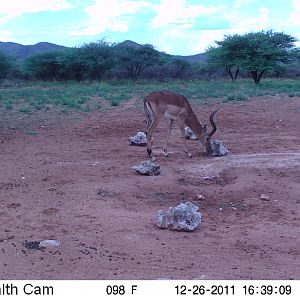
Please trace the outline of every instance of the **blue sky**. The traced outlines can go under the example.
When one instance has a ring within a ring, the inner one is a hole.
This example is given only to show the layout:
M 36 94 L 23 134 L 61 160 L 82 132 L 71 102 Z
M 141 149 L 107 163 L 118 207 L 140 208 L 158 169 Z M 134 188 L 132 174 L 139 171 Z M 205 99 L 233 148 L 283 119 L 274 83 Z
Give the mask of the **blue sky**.
M 293 35 L 300 41 L 300 0 L 230 0 L 226 1 L 214 0 L 152 0 L 58 0 L 0 0 L 0 42 L 15 42 L 27 45 L 45 41 L 67 46 L 79 46 L 86 42 L 96 41 L 104 38 L 110 42 L 120 42 L 129 39 L 141 44 L 149 43 L 155 46 L 157 50 L 164 51 L 171 54 L 186 55 L 191 55 L 203 52 L 208 46 L 213 44 L 215 40 L 222 40 L 224 35 L 271 29 Z M 300 46 L 299 41 L 296 46 Z

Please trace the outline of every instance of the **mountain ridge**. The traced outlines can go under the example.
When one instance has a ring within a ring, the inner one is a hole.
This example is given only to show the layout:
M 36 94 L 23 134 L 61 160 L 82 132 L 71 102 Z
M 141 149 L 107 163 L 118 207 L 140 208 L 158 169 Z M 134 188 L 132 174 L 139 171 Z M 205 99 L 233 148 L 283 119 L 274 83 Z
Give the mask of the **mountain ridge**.
M 10 42 L 1 42 L 0 40 L 0 51 L 4 52 L 4 53 L 14 57 L 19 60 L 25 59 L 26 58 L 36 53 L 39 53 L 51 51 L 61 51 L 69 47 L 67 47 L 46 42 L 40 42 L 36 44 L 32 45 L 23 45 L 18 43 Z
M 40 42 L 36 44 L 32 45 L 25 45 L 13 42 L 0 42 L 0 51 L 4 52 L 4 53 L 14 57 L 18 60 L 22 60 L 34 54 L 52 51 L 61 51 L 71 47 L 68 47 L 47 42 Z M 185 60 L 190 62 L 194 62 L 205 61 L 208 56 L 204 53 L 200 53 L 198 54 L 185 56 L 181 55 L 173 55 L 165 53 L 160 51 L 160 53 L 163 53 L 172 58 Z M 140 47 L 143 45 L 130 40 L 126 40 L 118 44 L 121 45 L 133 47 Z

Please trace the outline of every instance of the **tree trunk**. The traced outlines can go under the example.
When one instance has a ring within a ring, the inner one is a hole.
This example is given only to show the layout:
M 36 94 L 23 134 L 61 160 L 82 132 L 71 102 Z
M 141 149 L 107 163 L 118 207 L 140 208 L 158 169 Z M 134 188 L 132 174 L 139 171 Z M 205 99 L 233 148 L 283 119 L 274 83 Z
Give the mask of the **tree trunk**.
M 251 71 L 252 76 L 255 83 L 255 84 L 259 84 L 258 75 L 258 74 L 257 70 L 252 70 L 254 71 Z
M 265 71 L 266 70 L 261 70 L 263 71 L 259 72 L 256 70 L 252 71 L 251 72 L 252 76 L 254 80 L 255 84 L 258 84 L 256 85 L 260 84 L 260 82 L 261 78 Z
M 231 71 L 231 68 L 229 67 L 225 69 L 227 70 L 226 71 L 229 75 L 232 81 L 236 81 L 235 80 Z
M 235 82 L 239 73 L 239 68 L 237 68 L 235 73 L 234 80 Z
M 258 83 L 260 83 L 261 78 L 265 71 L 266 70 L 262 70 L 259 75 L 258 78 Z
M 231 68 L 232 67 L 228 67 L 227 69 L 226 67 L 226 70 L 230 77 L 233 82 L 236 81 L 237 77 L 239 73 L 239 69 L 238 67 L 234 73 L 234 76 Z

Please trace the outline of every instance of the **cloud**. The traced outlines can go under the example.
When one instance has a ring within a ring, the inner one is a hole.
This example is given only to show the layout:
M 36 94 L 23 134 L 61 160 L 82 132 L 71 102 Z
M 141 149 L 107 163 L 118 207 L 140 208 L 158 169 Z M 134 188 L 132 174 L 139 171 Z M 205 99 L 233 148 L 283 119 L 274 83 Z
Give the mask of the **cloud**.
M 190 4 L 185 0 L 161 0 L 159 4 L 155 4 L 154 1 L 148 1 L 114 0 L 105 3 L 101 0 L 94 0 L 92 5 L 88 6 L 84 10 L 88 17 L 87 21 L 78 24 L 78 28 L 71 32 L 71 36 L 94 36 L 100 33 L 107 31 L 119 32 L 123 33 L 128 31 L 132 18 L 138 18 L 137 14 L 143 12 L 147 13 L 152 12 L 156 13 L 155 17 L 147 24 L 152 29 L 158 29 L 164 27 L 181 25 L 180 26 L 183 30 L 193 27 L 197 17 L 212 14 L 218 10 L 219 6 L 215 7 L 216 6 L 207 7 L 200 4 L 194 5 Z
M 199 16 L 210 15 L 214 13 L 218 10 L 218 7 L 207 7 L 203 5 L 199 4 L 193 5 L 195 4 L 188 4 L 186 0 L 161 0 L 160 5 L 153 6 L 153 8 L 156 12 L 156 16 L 150 21 L 150 26 L 154 29 L 171 25 L 177 25 L 184 26 L 184 28 L 189 28 L 193 26 Z
M 253 0 L 236 0 L 234 3 L 233 8 L 235 9 L 239 9 L 243 6 L 245 5 L 253 2 Z
M 227 4 L 211 7 L 198 4 L 193 4 L 184 0 L 162 0 L 159 6 L 154 7 L 157 14 L 150 22 L 150 28 L 161 31 L 156 39 L 157 45 L 165 51 L 174 54 L 175 43 L 177 51 L 187 54 L 204 52 L 210 45 L 214 45 L 216 40 L 219 41 L 224 39 L 224 35 L 242 34 L 253 31 L 268 30 L 271 24 L 270 13 L 271 8 L 254 5 L 258 2 L 254 0 L 236 0 L 231 5 Z M 216 27 L 211 26 L 207 30 L 207 17 Z M 298 3 L 300 0 L 294 0 Z
M 269 23 L 269 9 L 264 7 L 259 7 L 256 13 L 254 10 L 252 15 L 249 15 L 249 11 L 241 9 L 241 2 L 238 6 L 236 2 L 233 9 L 227 8 L 223 13 L 221 17 L 226 20 L 230 23 L 230 28 L 234 29 L 237 31 L 247 32 L 252 31 L 256 31 L 263 30 L 267 28 Z M 243 4 L 247 3 L 244 0 Z M 242 1 L 237 1 L 240 2 Z
M 16 42 L 16 40 L 17 39 L 13 38 L 12 33 L 11 31 L 5 30 L 0 30 L 1 42 Z
M 94 0 L 93 5 L 87 6 L 84 10 L 88 17 L 89 18 L 86 22 L 79 24 L 78 29 L 71 32 L 71 36 L 93 36 L 108 30 L 116 32 L 126 32 L 128 31 L 130 16 L 135 14 L 140 11 L 146 8 L 151 8 L 152 4 L 146 1 L 115 0 L 106 1 L 98 0 Z
M 20 16 L 26 13 L 35 13 L 45 11 L 58 11 L 71 8 L 73 6 L 66 0 L 37 0 L 39 1 L 33 0 L 19 1 L 13 0 L 1 0 L 0 25 L 10 20 Z
M 201 30 L 180 31 L 175 29 L 171 29 L 173 30 L 164 31 L 159 37 L 156 41 L 160 49 L 170 54 L 179 54 L 174 52 L 174 44 L 177 43 L 175 48 L 179 49 L 182 55 L 190 55 L 194 53 L 202 53 L 206 51 L 208 47 L 215 45 L 215 41 L 219 41 L 224 39 L 224 35 L 242 34 L 244 32 L 242 30 L 230 29 Z M 177 41 L 181 41 L 179 45 Z
M 220 41 L 224 39 L 224 35 L 230 35 L 243 33 L 241 29 L 240 30 L 230 29 L 222 29 L 218 30 L 202 30 L 198 37 L 198 43 L 195 44 L 193 48 L 192 47 L 193 52 L 200 53 L 204 52 L 207 50 L 208 46 L 215 46 L 215 41 Z
M 300 26 L 300 0 L 293 0 L 292 2 L 294 11 L 290 14 L 289 18 L 289 22 L 294 26 Z

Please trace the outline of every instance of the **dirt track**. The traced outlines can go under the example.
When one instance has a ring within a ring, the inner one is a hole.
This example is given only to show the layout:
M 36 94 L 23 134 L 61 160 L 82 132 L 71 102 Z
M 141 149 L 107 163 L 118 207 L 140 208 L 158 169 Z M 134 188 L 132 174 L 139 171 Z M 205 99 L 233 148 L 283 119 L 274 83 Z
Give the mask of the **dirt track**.
M 130 167 L 146 159 L 146 148 L 128 146 L 127 137 L 145 128 L 143 111 L 130 102 L 121 107 L 111 108 L 104 112 L 78 113 L 78 119 L 64 120 L 60 117 L 44 120 L 38 116 L 16 118 L 14 128 L 3 118 L 0 133 L 0 155 L 1 159 L 0 178 L 0 279 L 234 279 L 300 279 L 299 219 L 300 187 L 300 99 L 285 97 L 259 97 L 247 102 L 225 104 L 216 117 L 219 130 L 215 135 L 230 151 L 230 156 L 218 158 L 208 158 L 201 155 L 198 141 L 188 141 L 193 155 L 191 159 L 186 158 L 182 148 L 178 126 L 172 132 L 169 158 L 163 157 L 161 149 L 166 134 L 163 122 L 155 134 L 154 150 L 157 154 L 157 162 L 161 165 L 162 175 L 155 177 L 144 177 L 135 173 Z M 158 209 L 165 209 L 188 200 L 199 206 L 203 221 L 196 231 L 190 233 L 161 230 L 155 226 L 155 217 Z M 42 250 L 27 249 L 24 245 L 25 241 L 37 241 L 46 239 L 57 239 L 62 243 L 59 247 Z M 219 105 L 215 104 L 193 105 L 200 120 L 206 122 L 210 111 Z M 260 194 L 266 194 L 271 198 L 267 202 L 260 199 Z M 196 199 L 199 193 L 205 196 L 205 200 Z

